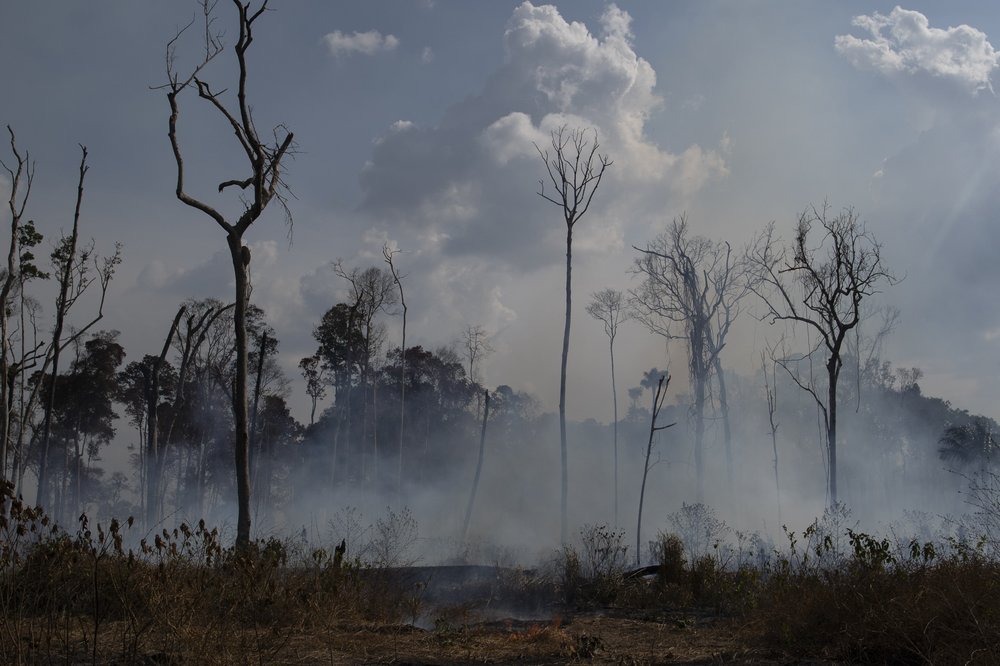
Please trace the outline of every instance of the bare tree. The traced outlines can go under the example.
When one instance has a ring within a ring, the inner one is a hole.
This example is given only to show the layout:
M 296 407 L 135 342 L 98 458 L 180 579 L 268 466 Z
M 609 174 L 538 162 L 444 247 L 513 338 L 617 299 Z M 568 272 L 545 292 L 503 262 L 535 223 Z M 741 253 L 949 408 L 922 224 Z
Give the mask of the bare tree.
M 800 388 L 812 396 L 821 412 L 826 436 L 828 468 L 828 500 L 831 506 L 838 502 L 837 472 L 837 386 L 843 364 L 843 354 L 848 335 L 862 323 L 865 301 L 878 294 L 883 284 L 894 285 L 897 281 L 882 263 L 881 245 L 867 229 L 852 207 L 832 217 L 827 203 L 819 207 L 811 206 L 799 216 L 794 242 L 786 249 L 775 236 L 772 223 L 748 247 L 747 257 L 754 267 L 757 280 L 750 285 L 764 303 L 770 323 L 784 321 L 803 326 L 818 335 L 818 342 L 805 355 L 810 358 L 819 352 L 824 356 L 827 382 L 825 395 L 812 381 L 803 380 L 786 359 L 778 361 Z
M 402 496 L 403 462 L 403 450 L 405 423 L 405 398 L 406 376 L 406 337 L 408 309 L 405 300 L 402 284 L 402 276 L 397 269 L 394 262 L 394 256 L 400 251 L 391 249 L 387 242 L 382 248 L 384 260 L 388 265 L 393 279 L 398 289 L 400 302 L 402 309 L 402 327 L 400 352 L 400 411 L 399 438 L 397 462 L 397 495 Z
M 146 489 L 147 493 L 146 508 L 146 528 L 151 531 L 159 520 L 159 484 L 162 474 L 163 452 L 159 445 L 158 413 L 160 394 L 160 373 L 181 319 L 187 308 L 182 304 L 175 315 L 160 353 L 149 366 L 143 366 L 145 389 L 147 434 L 146 473 Z
M 461 343 L 465 358 L 468 363 L 468 377 L 470 381 L 477 382 L 481 381 L 479 374 L 479 363 L 495 351 L 492 342 L 492 336 L 483 326 L 478 324 L 474 325 L 470 324 L 463 329 Z
M 561 543 L 567 543 L 568 531 L 568 468 L 566 422 L 566 378 L 570 337 L 572 302 L 571 294 L 572 274 L 572 239 L 574 226 L 587 212 L 606 170 L 612 163 L 606 156 L 598 153 L 599 146 L 596 129 L 592 140 L 588 140 L 588 130 L 582 129 L 568 130 L 565 125 L 551 132 L 551 152 L 534 145 L 546 168 L 548 177 L 554 189 L 552 195 L 546 192 L 544 179 L 540 179 L 538 195 L 561 209 L 567 231 L 566 242 L 565 317 L 560 372 L 560 393 L 559 410 L 561 466 Z
M 361 384 L 363 392 L 362 423 L 362 436 L 360 444 L 361 479 L 368 480 L 370 472 L 376 476 L 379 457 L 377 437 L 373 440 L 372 467 L 367 466 L 369 431 L 369 393 L 372 360 L 384 340 L 384 326 L 374 320 L 377 315 L 396 303 L 396 284 L 393 275 L 389 272 L 373 266 L 366 269 L 353 268 L 349 271 L 344 268 L 342 262 L 338 260 L 333 266 L 335 273 L 349 284 L 352 307 L 363 332 L 363 343 L 361 365 Z M 348 400 L 348 414 L 350 414 L 350 394 Z M 350 434 L 350 423 L 348 423 L 348 433 Z
M 630 317 L 621 291 L 609 288 L 593 294 L 591 301 L 587 308 L 587 312 L 594 318 L 603 323 L 605 332 L 609 340 L 613 405 L 613 458 L 614 488 L 613 507 L 614 525 L 617 530 L 619 511 L 618 457 L 618 408 L 615 375 L 615 368 L 614 345 L 619 325 Z
M 471 382 L 482 383 L 483 379 L 479 368 L 481 362 L 495 351 L 492 342 L 493 336 L 482 326 L 469 324 L 463 331 L 460 343 L 466 360 L 468 364 L 468 377 Z M 477 392 L 476 418 L 479 418 L 482 412 L 483 396 Z
M 101 260 L 94 258 L 92 243 L 81 248 L 79 244 L 79 225 L 84 189 L 84 180 L 89 168 L 87 164 L 88 150 L 81 144 L 81 157 L 72 231 L 69 236 L 62 236 L 51 255 L 53 268 L 58 280 L 58 290 L 53 331 L 42 368 L 43 378 L 47 368 L 51 366 L 51 379 L 44 409 L 36 504 L 45 505 L 48 494 L 48 463 L 53 409 L 55 405 L 56 383 L 61 352 L 69 346 L 77 343 L 87 331 L 103 317 L 103 308 L 109 284 L 120 261 L 121 244 L 116 244 L 114 254 Z M 101 291 L 97 314 L 88 324 L 73 332 L 67 339 L 63 339 L 64 326 L 69 312 L 96 279 L 99 283 Z M 96 274 L 91 272 L 91 258 L 95 261 Z
M 774 349 L 770 348 L 767 352 L 762 350 L 760 356 L 761 370 L 763 377 L 773 453 L 773 467 L 775 480 L 778 523 L 782 524 L 781 513 L 781 505 L 777 437 L 778 424 L 775 419 L 777 407 L 777 393 L 776 366 Z
M 689 235 L 686 217 L 674 220 L 668 230 L 647 244 L 646 249 L 634 248 L 641 254 L 635 261 L 633 272 L 643 277 L 643 283 L 631 293 L 631 302 L 636 317 L 651 331 L 667 338 L 686 340 L 693 399 L 693 414 L 695 429 L 695 456 L 699 502 L 703 500 L 705 406 L 713 372 L 717 378 L 723 421 L 727 468 L 731 489 L 733 482 L 733 458 L 725 380 L 720 358 L 732 325 L 740 311 L 740 303 L 749 291 L 748 266 L 742 258 L 734 257 L 730 244 Z
M 176 197 L 184 204 L 200 211 L 216 222 L 226 235 L 235 279 L 234 329 L 236 345 L 236 373 L 233 391 L 236 441 L 234 445 L 238 503 L 237 545 L 249 545 L 251 519 L 247 388 L 248 366 L 248 348 L 246 317 L 249 294 L 249 278 L 250 250 L 243 243 L 244 234 L 274 199 L 289 213 L 281 190 L 284 186 L 281 174 L 282 162 L 292 147 L 293 134 L 282 126 L 275 127 L 273 142 L 262 140 L 257 131 L 247 93 L 248 68 L 246 54 L 254 39 L 253 28 L 267 8 L 267 0 L 252 10 L 252 1 L 232 0 L 238 15 L 238 37 L 234 49 L 238 68 L 235 109 L 228 108 L 223 98 L 224 91 L 215 91 L 200 76 L 205 66 L 223 51 L 220 34 L 214 33 L 212 11 L 216 2 L 203 0 L 205 48 L 203 60 L 185 77 L 181 77 L 174 67 L 177 42 L 193 20 L 167 43 L 167 82 L 162 88 L 166 89 L 170 112 L 168 133 L 176 166 Z M 190 195 L 185 187 L 185 172 L 177 128 L 180 111 L 179 97 L 191 88 L 219 114 L 234 134 L 246 158 L 250 173 L 249 177 L 226 180 L 217 185 L 219 192 L 234 186 L 244 193 L 249 188 L 252 197 L 242 200 L 243 209 L 234 222 L 213 206 Z
M 9 447 L 11 420 L 10 408 L 12 387 L 8 379 L 10 375 L 11 345 L 8 314 L 11 309 L 9 304 L 13 288 L 17 285 L 20 254 L 19 239 L 22 234 L 21 221 L 29 198 L 34 177 L 34 164 L 27 153 L 23 155 L 18 151 L 14 132 L 8 124 L 7 129 L 10 136 L 10 146 L 14 159 L 13 168 L 0 160 L 0 164 L 10 175 L 10 192 L 8 203 L 11 218 L 10 223 L 10 238 L 6 270 L 0 289 L 0 378 L 0 480 L 6 479 L 7 460 Z
M 644 461 L 644 468 L 640 490 L 637 524 L 636 543 L 636 566 L 641 564 L 641 531 L 644 502 L 644 496 L 648 473 L 651 467 L 651 459 L 656 433 L 676 425 L 676 423 L 660 426 L 656 424 L 665 399 L 670 380 L 669 373 L 659 374 L 653 396 L 649 434 Z M 658 371 L 654 370 L 647 374 L 647 378 L 651 380 Z

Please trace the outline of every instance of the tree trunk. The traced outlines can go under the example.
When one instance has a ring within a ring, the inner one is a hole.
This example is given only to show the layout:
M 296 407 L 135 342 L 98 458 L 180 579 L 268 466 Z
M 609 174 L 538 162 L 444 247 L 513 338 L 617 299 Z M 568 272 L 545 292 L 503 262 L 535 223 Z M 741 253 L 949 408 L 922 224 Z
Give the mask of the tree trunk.
M 828 404 L 827 427 L 829 462 L 829 491 L 831 507 L 838 503 L 837 475 L 837 396 L 836 392 L 840 368 L 840 360 L 839 355 L 832 355 L 827 364 L 828 376 Z
M 62 273 L 59 277 L 59 292 L 56 304 L 56 321 L 52 339 L 52 381 L 45 410 L 36 504 L 40 506 L 44 504 L 48 488 L 48 457 L 51 433 L 51 422 L 55 401 L 55 389 L 58 372 L 61 339 L 67 307 L 68 294 L 73 267 L 73 260 L 76 255 L 79 219 L 84 189 L 84 178 L 88 169 L 86 165 L 87 149 L 81 146 L 82 152 L 73 227 Z
M 705 379 L 703 373 L 696 371 L 696 375 L 693 379 L 695 394 L 695 457 L 696 479 L 696 497 L 698 503 L 704 503 L 704 433 Z
M 613 462 L 614 472 L 614 500 L 613 504 L 614 526 L 617 531 L 619 518 L 619 490 L 618 449 L 618 410 L 615 375 L 614 348 L 614 338 L 612 337 L 610 341 L 611 373 L 613 400 L 613 452 L 614 458 Z
M 259 356 L 256 371 L 253 406 L 250 412 L 249 437 L 249 449 L 251 476 L 255 483 L 259 482 L 258 465 L 259 448 L 257 444 L 257 436 L 260 394 L 261 393 L 266 344 L 268 339 L 266 331 L 262 331 L 260 339 Z
M 251 520 L 250 505 L 250 491 L 248 413 L 247 386 L 248 370 L 248 350 L 246 324 L 246 314 L 248 302 L 248 275 L 249 253 L 244 253 L 241 238 L 233 232 L 227 236 L 234 271 L 235 288 L 234 328 L 236 345 L 236 368 L 235 385 L 233 389 L 233 404 L 236 436 L 234 450 L 238 511 L 236 545 L 241 548 L 249 545 Z
M 561 361 L 560 378 L 559 420 L 560 428 L 561 480 L 560 544 L 567 545 L 568 533 L 568 466 L 566 420 L 566 390 L 568 357 L 571 322 L 571 282 L 572 260 L 572 225 L 567 225 L 566 276 L 565 291 L 566 295 L 564 328 Z
M 186 308 L 181 306 L 173 320 L 160 354 L 149 371 L 145 388 L 146 394 L 147 452 L 146 460 L 148 467 L 147 477 L 146 526 L 147 530 L 151 529 L 159 522 L 160 514 L 159 489 L 162 481 L 163 465 L 163 453 L 159 448 L 158 404 L 159 400 L 159 374 L 174 335 Z
M 475 500 L 479 486 L 484 459 L 485 449 L 485 441 L 489 411 L 489 394 L 488 390 L 483 390 L 484 401 L 483 418 L 482 423 L 480 443 L 478 460 L 470 497 L 465 516 L 462 535 L 462 540 L 465 541 L 467 537 L 472 515 Z
M 718 380 L 720 408 L 723 423 L 724 443 L 727 467 L 727 474 L 730 496 L 732 496 L 734 483 L 734 457 L 732 447 L 732 443 L 731 426 L 725 379 L 721 362 L 718 352 L 715 352 L 714 365 L 715 374 Z
M 655 433 L 671 426 L 657 426 L 656 423 L 666 390 L 665 383 L 669 384 L 669 377 L 661 376 L 658 381 L 652 404 L 650 429 L 644 463 L 644 468 L 640 492 L 637 522 L 636 543 L 636 566 L 641 566 L 641 538 L 642 532 L 641 528 L 644 503 L 644 495 L 650 464 L 651 452 L 654 441 Z

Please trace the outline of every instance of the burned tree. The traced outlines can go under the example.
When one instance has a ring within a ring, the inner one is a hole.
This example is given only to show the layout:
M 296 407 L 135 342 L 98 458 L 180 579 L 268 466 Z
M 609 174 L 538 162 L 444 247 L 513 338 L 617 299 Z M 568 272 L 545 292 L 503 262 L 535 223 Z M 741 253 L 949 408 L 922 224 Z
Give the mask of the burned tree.
M 146 411 L 146 433 L 147 437 L 145 474 L 147 495 L 146 502 L 146 528 L 153 530 L 160 519 L 159 502 L 159 489 L 163 465 L 163 448 L 159 439 L 159 429 L 158 419 L 161 394 L 161 370 L 166 362 L 167 355 L 181 319 L 185 313 L 186 308 L 183 304 L 178 310 L 172 322 L 159 356 L 151 357 L 149 363 L 141 365 Z
M 592 141 L 588 140 L 588 131 L 583 129 L 569 130 L 564 126 L 551 132 L 551 153 L 534 145 L 545 166 L 554 191 L 551 195 L 546 191 L 544 179 L 540 179 L 538 195 L 561 209 L 566 228 L 565 314 L 560 373 L 560 390 L 559 411 L 561 467 L 561 543 L 566 544 L 568 533 L 568 473 L 566 415 L 566 380 L 571 323 L 572 245 L 573 230 L 577 222 L 586 214 L 606 170 L 612 163 L 605 155 L 599 154 L 596 130 Z
M 10 238 L 6 270 L 0 289 L 0 381 L 0 479 L 5 481 L 11 429 L 12 382 L 8 379 L 11 374 L 11 344 L 9 326 L 10 302 L 13 290 L 18 284 L 21 253 L 20 241 L 26 229 L 35 232 L 31 220 L 22 227 L 22 219 L 29 198 L 34 177 L 34 165 L 27 153 L 23 155 L 18 151 L 14 132 L 8 124 L 7 129 L 10 136 L 10 148 L 15 160 L 12 167 L 1 161 L 0 165 L 10 176 L 10 192 L 8 202 L 10 217 Z M 17 477 L 16 468 L 11 475 L 12 480 Z
M 695 430 L 695 457 L 699 502 L 703 497 L 705 408 L 713 372 L 718 382 L 728 474 L 731 488 L 733 479 L 733 458 L 725 380 L 720 357 L 732 325 L 740 311 L 740 303 L 749 291 L 749 274 L 745 261 L 734 256 L 730 244 L 689 235 L 686 217 L 674 220 L 669 229 L 647 244 L 645 249 L 635 248 L 640 254 L 635 261 L 633 272 L 643 278 L 641 285 L 630 293 L 634 314 L 650 331 L 670 339 L 684 339 L 687 344 L 690 380 L 693 394 L 693 415 Z
M 614 345 L 619 325 L 629 318 L 622 292 L 609 288 L 592 295 L 592 299 L 586 310 L 594 318 L 603 323 L 605 332 L 609 340 L 612 394 L 613 400 L 613 472 L 614 476 L 613 491 L 613 507 L 614 525 L 617 530 L 618 523 L 618 502 L 619 498 L 618 479 L 618 407 L 615 377 L 615 368 Z
M 647 373 L 643 383 L 651 384 L 653 378 L 658 374 L 657 382 L 653 394 L 649 435 L 644 460 L 644 467 L 639 497 L 636 540 L 636 565 L 641 565 L 641 531 L 644 502 L 644 497 L 648 474 L 651 467 L 651 459 L 656 433 L 676 425 L 676 423 L 661 426 L 657 425 L 657 420 L 662 409 L 671 376 L 667 373 L 660 373 L 655 368 Z
M 846 208 L 839 215 L 831 216 L 829 206 L 825 203 L 820 207 L 811 206 L 799 216 L 794 241 L 786 249 L 775 236 L 772 223 L 753 242 L 746 253 L 756 279 L 750 286 L 764 304 L 767 318 L 773 324 L 780 321 L 802 326 L 818 335 L 817 343 L 803 358 L 822 353 L 826 372 L 826 390 L 800 378 L 787 360 L 779 362 L 800 388 L 810 394 L 820 410 L 825 429 L 828 469 L 828 501 L 832 506 L 838 502 L 837 471 L 837 390 L 848 335 L 862 323 L 864 303 L 880 291 L 882 284 L 894 285 L 897 281 L 883 264 L 880 244 L 868 230 L 853 208 Z
M 391 249 L 387 243 L 382 248 L 384 261 L 388 264 L 391 275 L 398 289 L 400 302 L 402 309 L 402 320 L 400 366 L 400 410 L 399 437 L 397 461 L 397 495 L 402 496 L 403 462 L 403 449 L 405 426 L 405 398 L 406 376 L 406 334 L 408 309 L 405 300 L 402 284 L 402 276 L 399 272 L 394 262 L 394 256 L 400 251 Z
M 483 390 L 483 413 L 480 437 L 480 444 L 476 470 L 464 518 L 462 536 L 463 542 L 467 539 L 476 496 L 478 491 L 485 454 L 485 444 L 490 405 L 490 395 L 488 390 Z
M 474 325 L 470 324 L 463 330 L 460 342 L 465 358 L 468 363 L 468 377 L 470 381 L 477 382 L 481 381 L 479 370 L 479 362 L 494 352 L 491 335 L 483 326 L 478 324 Z
M 36 505 L 47 504 L 49 479 L 48 475 L 49 451 L 52 433 L 53 412 L 56 402 L 56 386 L 61 352 L 81 339 L 85 332 L 103 318 L 103 309 L 108 287 L 121 258 L 121 245 L 116 243 L 114 254 L 101 260 L 94 257 L 93 243 L 81 247 L 79 243 L 79 226 L 84 190 L 84 181 L 89 168 L 87 164 L 88 150 L 81 144 L 81 157 L 72 230 L 68 236 L 62 236 L 51 254 L 52 267 L 58 281 L 54 326 L 51 339 L 42 362 L 41 375 L 44 376 L 50 366 L 52 381 L 48 383 L 42 428 Z M 100 292 L 98 311 L 91 321 L 64 339 L 63 335 L 66 319 L 70 311 L 95 280 L 99 282 Z
M 234 48 L 237 70 L 235 109 L 224 100 L 225 90 L 217 91 L 200 77 L 205 67 L 223 51 L 220 34 L 214 33 L 212 11 L 214 3 L 204 0 L 202 4 L 205 29 L 204 55 L 200 63 L 184 78 L 175 69 L 176 46 L 181 36 L 193 22 L 180 31 L 167 43 L 167 83 L 161 88 L 166 89 L 170 112 L 168 134 L 176 166 L 176 196 L 182 203 L 203 213 L 214 221 L 225 232 L 235 279 L 235 305 L 233 319 L 236 347 L 236 372 L 232 391 L 236 425 L 234 446 L 238 504 L 237 545 L 246 546 L 250 539 L 250 485 L 247 387 L 248 367 L 248 345 L 246 319 L 249 296 L 249 278 L 250 250 L 243 243 L 243 236 L 271 202 L 277 200 L 288 214 L 282 191 L 282 162 L 292 148 L 293 134 L 280 124 L 273 132 L 273 141 L 263 141 L 257 133 L 247 89 L 248 67 L 246 54 L 254 39 L 254 26 L 268 8 L 265 0 L 254 10 L 250 1 L 232 0 L 238 14 L 238 37 Z M 190 195 L 185 185 L 185 170 L 178 134 L 181 95 L 191 90 L 216 111 L 234 134 L 246 158 L 250 176 L 222 181 L 218 186 L 218 192 L 234 187 L 243 192 L 250 191 L 250 197 L 241 199 L 243 209 L 233 222 L 217 208 Z
M 369 421 L 374 411 L 369 411 L 369 395 L 371 391 L 372 361 L 384 341 L 385 327 L 375 321 L 376 316 L 395 304 L 396 284 L 393 274 L 374 266 L 364 269 L 355 268 L 347 271 L 339 260 L 334 265 L 334 272 L 350 285 L 351 317 L 361 334 L 360 359 L 356 359 L 360 366 L 360 382 L 362 390 L 362 432 L 360 442 L 360 478 L 367 482 L 371 476 L 377 479 L 379 458 L 377 431 L 373 428 L 371 468 L 367 464 L 369 433 Z M 350 434 L 351 384 L 348 388 L 348 434 Z

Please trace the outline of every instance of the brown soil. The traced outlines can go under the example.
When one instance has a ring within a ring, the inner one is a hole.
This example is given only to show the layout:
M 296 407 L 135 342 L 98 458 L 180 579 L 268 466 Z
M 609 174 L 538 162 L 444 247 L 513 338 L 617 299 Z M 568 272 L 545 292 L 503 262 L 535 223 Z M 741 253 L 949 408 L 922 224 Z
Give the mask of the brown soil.
M 700 617 L 695 613 L 672 612 L 659 616 L 629 616 L 612 612 L 590 613 L 544 621 L 501 619 L 454 626 L 440 620 L 434 629 L 423 629 L 410 625 L 384 626 L 344 626 L 321 637 L 304 635 L 291 637 L 267 662 L 278 664 L 408 664 L 412 665 L 505 664 L 615 664 L 619 665 L 660 664 L 833 664 L 823 660 L 805 661 L 747 646 L 748 633 L 733 620 Z

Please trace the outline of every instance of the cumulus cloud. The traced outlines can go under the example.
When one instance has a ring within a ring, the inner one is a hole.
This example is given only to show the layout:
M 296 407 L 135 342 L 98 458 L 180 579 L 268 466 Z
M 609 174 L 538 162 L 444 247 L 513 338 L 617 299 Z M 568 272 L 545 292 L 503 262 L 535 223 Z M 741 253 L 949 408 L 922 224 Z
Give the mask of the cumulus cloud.
M 596 35 L 584 23 L 566 21 L 555 6 L 524 2 L 514 9 L 502 36 L 505 60 L 479 93 L 453 105 L 435 127 L 396 122 L 378 140 L 360 178 L 364 197 L 361 211 L 377 222 L 411 234 L 409 241 L 436 245 L 444 255 L 489 257 L 491 261 L 528 268 L 542 266 L 560 255 L 550 251 L 561 242 L 558 226 L 538 222 L 551 216 L 534 192 L 541 165 L 534 144 L 546 147 L 551 131 L 563 125 L 593 129 L 604 151 L 614 160 L 605 190 L 595 201 L 594 218 L 608 212 L 617 201 L 655 195 L 661 208 L 665 192 L 676 202 L 692 196 L 709 181 L 727 174 L 724 148 L 692 145 L 673 153 L 651 141 L 645 134 L 647 120 L 662 107 L 653 66 L 634 51 L 630 14 L 611 4 L 601 16 Z M 620 228 L 600 235 L 621 238 Z
M 930 27 L 927 17 L 919 12 L 897 6 L 887 16 L 876 12 L 871 15 L 859 15 L 853 19 L 853 25 L 866 31 L 871 38 L 859 38 L 852 35 L 840 35 L 835 38 L 835 48 L 856 67 L 872 69 L 886 75 L 926 73 L 934 77 L 953 81 L 973 95 L 984 89 L 992 91 L 990 79 L 1000 57 L 983 32 L 965 24 L 944 29 Z
M 182 267 L 170 265 L 159 259 L 154 259 L 141 269 L 137 277 L 137 285 L 142 288 L 168 293 L 181 298 L 189 296 L 200 298 L 210 297 L 225 298 L 231 297 L 234 281 L 231 260 L 228 250 L 217 250 L 204 263 L 191 267 Z M 277 241 L 267 240 L 249 244 L 252 259 L 251 266 L 251 283 L 257 283 L 257 276 L 274 267 L 277 263 L 279 250 Z
M 391 34 L 383 35 L 377 30 L 372 30 L 365 32 L 356 32 L 349 34 L 337 30 L 324 36 L 324 41 L 330 53 L 335 57 L 348 56 L 353 54 L 374 55 L 380 52 L 390 52 L 395 50 L 399 44 L 398 38 Z
M 434 61 L 435 55 L 431 47 L 430 46 L 426 46 L 422 49 L 420 59 L 423 64 L 428 64 Z

